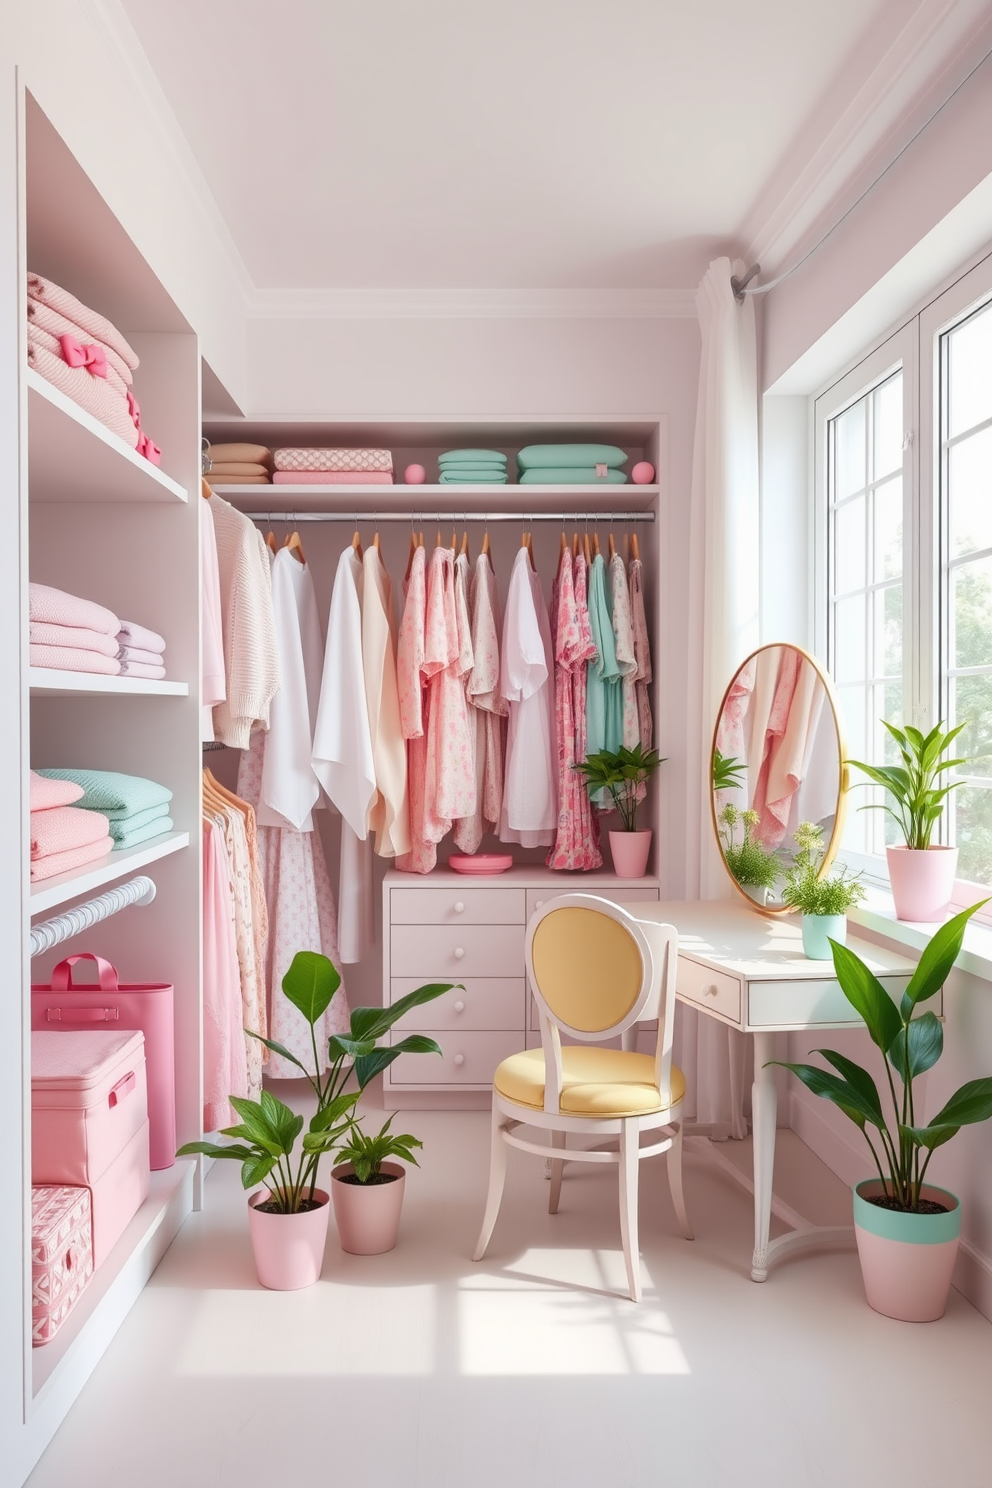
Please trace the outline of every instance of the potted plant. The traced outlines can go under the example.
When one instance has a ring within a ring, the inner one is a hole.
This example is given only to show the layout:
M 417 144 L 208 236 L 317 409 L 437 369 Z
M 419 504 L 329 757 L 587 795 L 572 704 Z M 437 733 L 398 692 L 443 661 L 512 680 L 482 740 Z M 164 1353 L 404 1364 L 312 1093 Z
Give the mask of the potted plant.
M 848 909 L 864 897 L 864 889 L 857 876 L 849 878 L 846 867 L 839 873 L 825 877 L 820 875 L 825 857 L 822 826 L 803 821 L 793 835 L 798 850 L 786 874 L 782 897 L 784 904 L 802 914 L 802 942 L 806 957 L 813 960 L 831 960 L 830 941 L 845 943 Z
M 711 767 L 712 779 L 712 788 L 715 793 L 723 790 L 744 788 L 746 781 L 747 764 L 735 757 L 722 754 L 718 748 L 714 748 Z
M 309 1023 L 313 1055 L 313 1071 L 280 1043 L 251 1034 L 297 1067 L 306 1078 L 316 1096 L 317 1110 L 302 1141 L 302 1154 L 294 1169 L 293 1154 L 305 1121 L 264 1089 L 258 1101 L 230 1097 L 241 1122 L 219 1133 L 233 1139 L 233 1146 L 203 1141 L 184 1144 L 177 1156 L 198 1154 L 241 1161 L 244 1189 L 265 1188 L 248 1199 L 250 1232 L 259 1282 L 273 1289 L 295 1289 L 315 1282 L 319 1278 L 328 1221 L 329 1194 L 315 1185 L 321 1154 L 332 1151 L 354 1125 L 353 1108 L 368 1082 L 402 1053 L 441 1052 L 435 1040 L 421 1034 L 410 1034 L 384 1047 L 378 1043 L 408 1011 L 447 992 L 453 984 L 441 983 L 422 986 L 385 1008 L 355 1008 L 351 1014 L 349 1035 L 329 1039 L 329 1068 L 322 1074 L 315 1029 L 340 985 L 340 976 L 328 957 L 310 951 L 297 953 L 283 979 L 282 991 Z M 357 1088 L 348 1092 L 345 1088 L 353 1078 Z
M 590 797 L 608 793 L 621 820 L 621 831 L 609 831 L 614 870 L 620 877 L 637 878 L 645 875 L 653 835 L 650 829 L 638 830 L 636 822 L 637 805 L 642 789 L 663 761 L 654 749 L 645 750 L 639 743 L 632 748 L 622 747 L 617 751 L 599 751 L 573 767 L 584 775 Z
M 848 761 L 887 791 L 895 804 L 875 803 L 860 809 L 881 809 L 894 818 L 903 834 L 905 844 L 885 847 L 897 919 L 922 922 L 942 920 L 950 904 L 957 868 L 958 849 L 930 843 L 933 830 L 942 813 L 946 797 L 963 782 L 940 782 L 947 771 L 969 762 L 965 758 L 945 759 L 941 757 L 967 724 L 963 722 L 945 733 L 940 722 L 926 735 L 908 724 L 903 730 L 882 719 L 883 724 L 898 745 L 902 765 L 873 766 L 853 760 Z
M 921 1125 L 913 1081 L 935 1065 L 943 1051 L 943 1025 L 931 1010 L 914 1017 L 919 1004 L 933 997 L 943 986 L 961 948 L 966 924 L 982 904 L 976 904 L 941 926 L 923 952 L 898 1007 L 862 960 L 845 946 L 832 941 L 834 968 L 844 995 L 864 1021 L 873 1042 L 882 1052 L 893 1118 L 886 1118 L 877 1086 L 869 1072 L 834 1050 L 817 1049 L 833 1070 L 808 1064 L 785 1064 L 814 1093 L 834 1102 L 864 1133 L 878 1174 L 854 1185 L 854 1223 L 867 1301 L 877 1312 L 906 1321 L 931 1321 L 944 1313 L 960 1234 L 960 1202 L 955 1195 L 924 1180 L 934 1151 L 957 1134 L 962 1125 L 982 1122 L 992 1116 L 992 1078 L 973 1079 L 956 1091 L 927 1125 Z
M 336 1152 L 333 1160 L 331 1192 L 340 1242 L 346 1252 L 362 1255 L 379 1254 L 393 1249 L 396 1243 L 405 1186 L 405 1169 L 392 1157 L 418 1166 L 413 1150 L 423 1144 L 412 1134 L 399 1135 L 391 1133 L 391 1116 L 376 1135 L 365 1135 L 358 1120 L 352 1125 L 347 1140 Z
M 778 852 L 768 850 L 754 840 L 753 832 L 760 819 L 757 812 L 749 809 L 742 812 L 729 801 L 721 811 L 717 819 L 719 837 L 726 865 L 737 883 L 754 898 L 763 904 L 784 870 Z M 737 828 L 742 827 L 741 840 L 737 840 Z

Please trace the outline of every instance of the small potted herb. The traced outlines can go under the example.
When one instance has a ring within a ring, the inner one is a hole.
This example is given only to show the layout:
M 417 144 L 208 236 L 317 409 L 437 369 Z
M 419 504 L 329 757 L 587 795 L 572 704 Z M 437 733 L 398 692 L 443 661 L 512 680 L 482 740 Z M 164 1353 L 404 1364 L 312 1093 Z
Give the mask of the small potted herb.
M 782 898 L 785 905 L 802 913 L 802 936 L 804 953 L 810 960 L 831 960 L 830 940 L 844 945 L 846 938 L 847 910 L 863 898 L 864 890 L 857 876 L 849 878 L 846 867 L 832 876 L 821 876 L 825 854 L 822 826 L 803 821 L 794 834 L 797 850 L 792 865 L 786 872 Z
M 760 896 L 759 902 L 764 903 L 784 870 L 778 852 L 770 851 L 754 840 L 753 832 L 760 820 L 758 813 L 750 809 L 742 812 L 729 801 L 721 810 L 717 819 L 719 837 L 724 860 L 735 881 L 753 898 Z M 741 836 L 738 842 L 737 828 L 741 827 Z
M 618 751 L 599 751 L 573 767 L 584 776 L 590 798 L 609 794 L 621 822 L 621 830 L 609 832 L 614 869 L 618 876 L 625 878 L 637 878 L 645 876 L 652 840 L 652 830 L 637 830 L 636 815 L 641 789 L 653 775 L 663 761 L 655 749 L 644 750 L 639 743 L 632 748 L 621 747 Z
M 363 1255 L 379 1254 L 393 1249 L 396 1243 L 405 1188 L 405 1170 L 392 1157 L 418 1166 L 413 1150 L 423 1145 L 414 1135 L 391 1133 L 391 1116 L 376 1135 L 366 1135 L 357 1119 L 351 1127 L 347 1140 L 336 1152 L 333 1162 L 331 1190 L 340 1243 L 345 1252 Z

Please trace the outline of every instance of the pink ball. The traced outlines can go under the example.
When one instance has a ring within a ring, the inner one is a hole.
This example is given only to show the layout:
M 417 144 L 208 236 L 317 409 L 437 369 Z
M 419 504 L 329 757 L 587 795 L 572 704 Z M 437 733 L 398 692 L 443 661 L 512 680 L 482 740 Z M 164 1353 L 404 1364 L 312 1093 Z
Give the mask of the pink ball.
M 412 464 L 407 466 L 404 473 L 405 483 L 411 485 L 415 485 L 424 483 L 426 479 L 426 472 L 424 467 L 419 464 Z
M 655 477 L 655 471 L 653 466 L 649 462 L 643 461 L 636 464 L 633 468 L 631 473 L 632 481 L 637 484 L 649 484 L 653 482 Z

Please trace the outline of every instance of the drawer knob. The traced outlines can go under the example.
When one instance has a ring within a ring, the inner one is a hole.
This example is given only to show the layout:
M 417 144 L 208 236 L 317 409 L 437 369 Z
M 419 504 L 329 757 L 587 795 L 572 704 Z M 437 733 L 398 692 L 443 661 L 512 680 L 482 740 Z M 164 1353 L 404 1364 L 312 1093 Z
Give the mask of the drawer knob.
M 459 1067 L 463 1065 L 466 1057 L 460 1053 L 454 1056 L 453 1061 L 454 1064 Z
M 702 989 L 704 995 L 710 997 L 716 997 L 718 994 L 718 987 L 714 984 L 707 984 Z
M 465 950 L 461 947 L 457 947 L 454 951 L 454 957 L 459 960 L 463 959 L 465 954 Z
M 460 1014 L 464 1011 L 465 1005 L 464 1001 L 458 999 L 453 1006 L 455 1012 Z
M 460 914 L 464 912 L 465 906 L 464 901 L 456 901 L 453 906 L 454 912 Z
M 543 907 L 544 901 L 543 899 L 539 899 L 535 901 L 535 908 L 538 909 Z

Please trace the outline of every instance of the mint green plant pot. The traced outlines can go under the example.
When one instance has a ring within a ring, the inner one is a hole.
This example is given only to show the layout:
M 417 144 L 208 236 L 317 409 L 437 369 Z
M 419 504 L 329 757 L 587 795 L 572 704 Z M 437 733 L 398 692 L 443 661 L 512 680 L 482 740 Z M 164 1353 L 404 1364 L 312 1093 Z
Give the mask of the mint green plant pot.
M 803 914 L 801 924 L 803 949 L 807 959 L 814 960 L 832 961 L 830 938 L 845 945 L 847 922 L 846 915 L 817 915 Z

